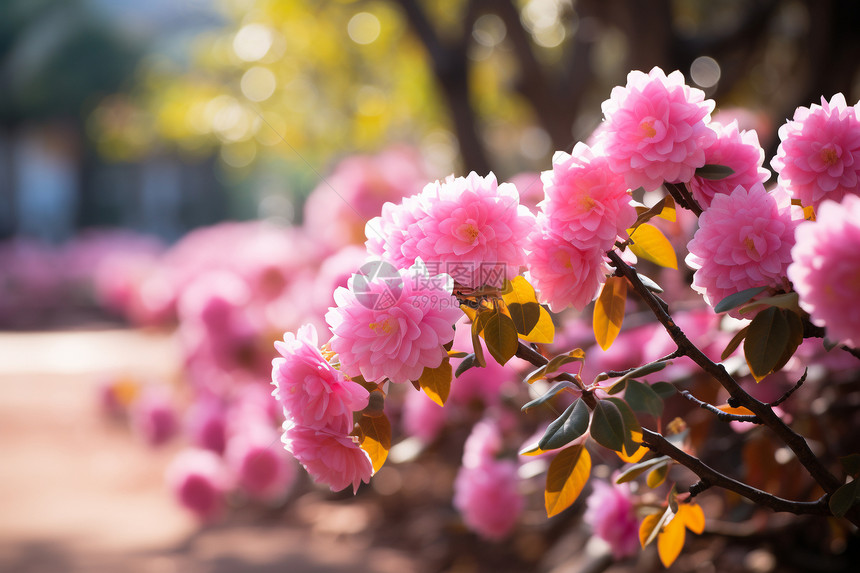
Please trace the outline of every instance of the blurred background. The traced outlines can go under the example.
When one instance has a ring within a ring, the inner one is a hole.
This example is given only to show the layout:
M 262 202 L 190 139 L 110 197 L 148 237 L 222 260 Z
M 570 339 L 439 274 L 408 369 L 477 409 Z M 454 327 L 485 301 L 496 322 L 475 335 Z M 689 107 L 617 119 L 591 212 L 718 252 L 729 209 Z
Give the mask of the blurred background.
M 393 470 L 349 505 L 313 486 L 284 457 L 273 458 L 266 483 L 242 480 L 243 462 L 261 444 L 276 452 L 278 417 L 267 401 L 272 342 L 307 321 L 320 326 L 332 292 L 363 259 L 364 221 L 378 214 L 382 204 L 415 193 L 431 180 L 472 170 L 514 182 L 532 207 L 543 195 L 537 173 L 549 167 L 552 154 L 588 137 L 602 119 L 600 105 L 632 69 L 679 70 L 743 128 L 757 130 L 769 164 L 778 143 L 776 131 L 795 110 L 841 91 L 850 104 L 860 99 L 860 3 L 852 0 L 438 0 L 148 0 L 3 0 L 0 7 L 0 449 L 0 569 L 11 571 L 369 571 L 588 570 L 600 559 L 550 551 L 571 520 L 540 526 L 540 511 L 504 552 L 451 525 L 451 470 L 437 441 L 428 464 L 441 475 L 435 491 L 410 469 Z M 228 467 L 233 483 L 211 490 L 224 496 L 216 509 L 183 499 L 182 482 L 210 462 Z M 410 523 L 407 534 L 385 525 L 400 495 L 418 496 L 409 479 L 423 483 L 427 507 L 390 523 Z M 467 430 L 494 403 L 465 406 L 447 442 L 458 459 Z M 739 552 L 739 571 L 777 571 L 773 553 Z M 176 462 L 187 449 L 215 453 L 206 462 Z M 699 559 L 679 561 L 674 570 L 704 570 Z M 248 419 L 267 420 L 258 433 L 246 431 Z

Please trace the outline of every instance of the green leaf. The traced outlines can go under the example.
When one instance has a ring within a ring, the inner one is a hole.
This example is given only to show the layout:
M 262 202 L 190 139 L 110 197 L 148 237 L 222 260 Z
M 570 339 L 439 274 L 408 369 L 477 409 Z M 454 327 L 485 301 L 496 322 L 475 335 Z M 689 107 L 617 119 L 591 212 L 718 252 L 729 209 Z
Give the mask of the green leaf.
M 630 379 L 642 377 L 662 370 L 672 363 L 670 361 L 658 361 L 656 362 L 648 363 L 629 372 L 617 379 L 616 384 Z
M 551 317 L 548 311 L 538 303 L 534 289 L 530 283 L 522 276 L 518 276 L 505 283 L 505 288 L 502 295 L 502 299 L 511 317 L 514 321 L 517 331 L 522 339 L 529 342 L 542 343 L 548 344 L 553 342 L 555 330 Z
M 674 385 L 667 382 L 657 382 L 651 385 L 651 389 L 656 393 L 663 399 L 673 396 L 677 391 Z
M 560 381 L 555 384 L 541 396 L 529 402 L 522 406 L 521 411 L 525 412 L 537 406 L 542 404 L 551 399 L 558 393 L 569 388 L 577 388 L 577 386 L 571 382 L 567 381 Z
M 856 480 L 852 480 L 838 488 L 830 497 L 829 502 L 829 506 L 833 515 L 840 517 L 844 516 L 857 501 L 860 496 L 860 481 Z
M 551 450 L 560 448 L 583 435 L 588 430 L 589 409 L 581 399 L 577 399 L 555 420 L 549 425 L 538 445 L 541 450 Z
M 523 304 L 519 303 L 512 303 L 507 306 L 508 310 L 513 321 L 517 332 L 522 335 L 528 335 L 538 323 L 540 316 L 540 306 L 536 301 Z
M 548 518 L 556 515 L 574 503 L 582 491 L 590 475 L 591 467 L 591 460 L 587 450 L 581 445 L 565 449 L 558 453 L 552 461 L 548 469 L 545 491 L 545 506 Z
M 498 364 L 504 365 L 516 354 L 519 344 L 517 331 L 513 320 L 508 316 L 498 311 L 487 320 L 483 330 L 484 338 L 487 345 L 487 349 Z
M 592 417 L 591 428 L 591 435 L 597 443 L 609 449 L 616 451 L 622 451 L 625 440 L 625 433 L 624 422 L 621 413 L 616 405 L 608 400 L 599 400 L 595 406 Z
M 480 339 L 480 335 L 482 332 L 487 319 L 487 314 L 484 312 L 479 312 L 472 324 L 471 333 L 472 347 L 473 345 L 474 365 L 480 367 L 486 367 L 486 361 L 483 352 L 483 348 Z
M 792 357 L 799 346 L 803 341 L 803 333 L 804 329 L 802 320 L 798 314 L 791 310 L 781 309 L 780 311 L 785 318 L 788 325 L 789 334 L 789 338 L 782 355 L 772 371 L 776 372 L 782 369 Z
M 654 263 L 660 266 L 677 270 L 677 258 L 674 249 L 669 241 L 661 231 L 649 223 L 645 223 L 636 228 L 630 235 L 630 249 L 636 256 Z
M 714 307 L 714 311 L 717 313 L 722 313 L 740 306 L 746 303 L 762 292 L 766 290 L 767 287 L 753 287 L 728 296 L 717 303 Z
M 663 401 L 659 395 L 647 384 L 642 383 L 635 380 L 629 380 L 625 394 L 625 400 L 632 410 L 639 412 L 647 413 L 657 419 L 661 417 L 663 410 Z
M 624 443 L 622 452 L 633 453 L 640 447 L 640 443 L 636 442 L 633 435 L 636 432 L 641 440 L 642 429 L 633 411 L 625 401 L 619 398 L 612 397 L 605 399 L 609 402 L 613 403 L 618 409 L 622 417 L 624 428 L 623 432 Z
M 740 308 L 738 313 L 744 314 L 761 306 L 773 306 L 792 311 L 799 315 L 803 313 L 799 305 L 799 297 L 797 293 L 792 291 L 792 292 L 780 294 L 756 300 L 751 303 Z
M 747 335 L 750 326 L 746 326 L 737 332 L 727 345 L 725 349 L 721 355 L 721 360 L 726 360 L 738 347 Z
M 627 291 L 627 281 L 622 277 L 613 276 L 608 278 L 595 305 L 593 315 L 593 328 L 596 341 L 603 350 L 607 350 L 612 344 L 619 333 L 623 322 L 625 310 Z
M 654 458 L 635 464 L 628 468 L 617 477 L 616 482 L 619 484 L 631 481 L 643 473 L 657 467 L 658 465 L 671 463 L 672 459 L 668 456 L 659 456 L 661 457 Z
M 860 473 L 860 454 L 852 454 L 838 458 L 847 475 L 856 476 Z
M 425 367 L 418 381 L 421 388 L 425 393 L 429 397 L 440 406 L 444 406 L 449 395 L 452 379 L 452 368 L 449 358 L 445 358 L 438 368 L 432 368 Z
M 695 176 L 709 180 L 721 180 L 735 173 L 733 169 L 724 165 L 710 164 L 706 164 L 695 170 Z
M 789 342 L 790 335 L 788 322 L 784 314 L 777 307 L 770 307 L 763 310 L 756 315 L 750 324 L 744 344 L 744 354 L 751 372 L 758 382 L 772 372 L 779 362 Z
M 455 377 L 459 378 L 461 374 L 474 367 L 477 367 L 476 355 L 474 353 L 470 353 L 464 358 L 458 366 L 455 372 Z

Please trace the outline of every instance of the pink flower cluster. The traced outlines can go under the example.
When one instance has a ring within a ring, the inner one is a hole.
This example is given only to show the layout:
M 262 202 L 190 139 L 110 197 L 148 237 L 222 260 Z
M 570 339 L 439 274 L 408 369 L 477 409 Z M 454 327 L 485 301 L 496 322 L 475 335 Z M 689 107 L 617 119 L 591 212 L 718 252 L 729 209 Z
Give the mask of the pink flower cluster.
M 319 349 L 316 329 L 311 325 L 305 325 L 296 334 L 286 333 L 283 341 L 275 344 L 280 356 L 273 360 L 272 380 L 275 387 L 273 394 L 283 408 L 285 417 L 283 440 L 286 448 L 317 481 L 328 484 L 333 491 L 339 491 L 351 484 L 355 492 L 361 482 L 368 482 L 373 471 L 370 459 L 350 433 L 353 428 L 353 412 L 361 410 L 367 406 L 369 394 L 365 388 L 349 379 L 325 359 Z
M 485 420 L 476 424 L 464 447 L 463 464 L 459 471 L 454 484 L 454 506 L 461 514 L 467 526 L 483 537 L 497 542 L 510 534 L 523 508 L 524 500 L 518 490 L 517 464 L 510 460 L 498 460 L 494 458 L 501 449 L 502 441 L 499 429 L 495 422 Z
M 778 129 L 781 143 L 771 164 L 779 175 L 779 183 L 805 206 L 817 207 L 825 198 L 839 202 L 847 193 L 860 193 L 860 103 L 848 107 L 844 95 L 840 93 L 833 96 L 829 102 L 822 97 L 821 104 L 797 108 L 793 118 Z
M 647 191 L 656 189 L 664 182 L 686 182 L 693 178 L 695 169 L 705 164 L 705 150 L 716 138 L 716 134 L 707 125 L 715 105 L 712 100 L 705 100 L 704 92 L 686 85 L 682 74 L 678 70 L 667 75 L 659 68 L 655 67 L 647 75 L 639 70 L 628 73 L 626 86 L 613 88 L 610 98 L 602 103 L 602 108 L 605 118 L 598 139 L 608 157 L 610 169 L 624 177 L 630 188 L 642 187 Z
M 629 488 L 627 484 L 609 484 L 595 479 L 592 483 L 592 492 L 586 503 L 586 509 L 583 519 L 592 529 L 594 534 L 609 544 L 613 555 L 617 559 L 622 559 L 636 554 L 639 547 L 638 524 L 632 499 Z
M 700 217 L 698 230 L 688 246 L 687 265 L 695 271 L 692 288 L 703 295 L 709 305 L 714 306 L 725 297 L 749 288 L 764 286 L 782 286 L 787 268 L 791 261 L 791 250 L 794 245 L 794 231 L 800 220 L 786 193 L 779 187 L 768 193 L 760 183 L 748 189 L 738 186 L 730 195 L 719 194 L 714 197 L 710 206 Z
M 828 337 L 856 347 L 860 342 L 860 307 L 857 302 L 860 291 L 860 196 L 847 194 L 840 203 L 826 200 L 819 207 L 816 221 L 803 222 L 797 229 L 797 241 L 792 251 L 793 262 L 788 268 L 788 276 L 799 296 L 801 305 L 810 315 L 815 324 L 826 327 Z
M 454 335 L 453 325 L 462 314 L 457 299 L 451 294 L 453 286 L 451 279 L 446 275 L 431 276 L 420 262 L 407 269 L 397 270 L 382 262 L 379 268 L 390 268 L 391 275 L 380 272 L 374 275 L 358 274 L 350 278 L 349 287 L 335 290 L 335 306 L 326 314 L 333 336 L 329 345 L 339 356 L 343 372 L 350 376 L 362 376 L 369 381 L 381 381 L 386 378 L 394 382 L 406 382 L 419 379 L 425 367 L 436 368 L 448 354 L 443 346 L 452 340 Z
M 431 269 L 449 274 L 461 286 L 475 288 L 484 285 L 502 287 L 504 280 L 518 275 L 521 266 L 525 264 L 524 242 L 534 222 L 534 217 L 525 206 L 520 205 L 516 187 L 508 183 L 498 184 L 494 173 L 482 178 L 473 172 L 466 177 L 450 177 L 443 182 L 429 183 L 420 194 L 405 199 L 399 204 L 385 204 L 381 216 L 369 221 L 366 229 L 368 253 L 385 259 L 402 269 L 411 266 L 419 257 Z

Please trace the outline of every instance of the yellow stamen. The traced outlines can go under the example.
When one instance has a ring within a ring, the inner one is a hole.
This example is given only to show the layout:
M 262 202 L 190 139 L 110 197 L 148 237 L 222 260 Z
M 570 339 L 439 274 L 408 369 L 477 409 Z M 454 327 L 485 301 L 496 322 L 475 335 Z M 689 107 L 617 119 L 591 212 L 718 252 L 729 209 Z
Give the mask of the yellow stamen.
M 645 138 L 652 138 L 658 133 L 654 127 L 653 123 L 654 124 L 653 120 L 644 120 L 639 126 Z
M 472 243 L 476 240 L 480 233 L 477 227 L 470 223 L 466 223 L 468 224 L 461 225 L 459 229 L 460 236 L 466 241 Z
M 369 328 L 374 331 L 378 334 L 389 334 L 392 329 L 391 320 L 392 319 L 388 318 L 380 322 L 370 323 Z
M 820 157 L 824 164 L 829 167 L 834 165 L 838 162 L 839 158 L 835 149 L 829 148 L 825 148 L 820 151 Z
M 744 241 L 747 250 L 752 254 L 758 255 L 759 254 L 756 248 L 753 240 L 751 237 L 747 237 Z

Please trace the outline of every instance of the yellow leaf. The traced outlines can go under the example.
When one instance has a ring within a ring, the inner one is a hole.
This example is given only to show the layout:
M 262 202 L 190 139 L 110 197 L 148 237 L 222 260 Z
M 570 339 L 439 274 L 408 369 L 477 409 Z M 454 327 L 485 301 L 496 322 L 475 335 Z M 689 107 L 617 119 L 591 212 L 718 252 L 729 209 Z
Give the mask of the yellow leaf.
M 573 504 L 580 494 L 590 475 L 591 467 L 590 455 L 583 445 L 579 445 L 562 450 L 552 461 L 548 470 L 545 494 L 545 505 L 548 517 L 556 515 Z
M 649 473 L 646 479 L 646 483 L 648 487 L 653 489 L 659 487 L 665 480 L 668 474 L 669 464 L 661 465 L 649 472 Z
M 431 369 L 426 367 L 418 381 L 421 388 L 430 398 L 440 406 L 444 406 L 450 392 L 451 383 L 453 378 L 453 372 L 449 357 L 445 358 L 442 362 L 439 367 Z
M 520 338 L 528 342 L 543 343 L 549 344 L 553 342 L 555 329 L 550 315 L 547 310 L 538 303 L 534 289 L 523 276 L 517 276 L 506 285 L 508 287 L 501 296 L 509 312 L 517 326 Z
M 620 331 L 623 322 L 626 302 L 627 285 L 626 278 L 613 276 L 608 278 L 594 307 L 593 320 L 593 328 L 596 341 L 603 350 L 607 350 L 612 344 Z
M 723 405 L 717 406 L 718 409 L 729 414 L 738 415 L 754 415 L 754 413 L 745 407 L 733 407 L 727 404 Z
M 657 542 L 658 552 L 661 561 L 665 567 L 669 568 L 677 558 L 683 548 L 685 537 L 685 527 L 683 521 L 679 519 L 673 519 L 664 525 L 662 531 L 658 536 Z
M 663 203 L 663 207 L 661 211 L 657 216 L 661 218 L 672 222 L 676 222 L 676 208 L 674 200 L 671 195 L 666 195 L 662 201 Z
M 646 446 L 639 446 L 635 452 L 631 455 L 628 455 L 626 451 L 626 445 L 621 452 L 615 452 L 623 462 L 628 463 L 636 463 L 640 461 L 645 455 L 649 450 Z M 634 431 L 634 441 L 641 441 L 641 436 L 637 439 Z
M 661 231 L 652 225 L 645 223 L 636 228 L 630 235 L 631 241 L 630 247 L 631 251 L 639 257 L 650 261 L 660 266 L 677 269 L 677 257 L 671 244 Z
M 684 504 L 679 507 L 677 516 L 684 524 L 690 530 L 697 534 L 703 533 L 705 525 L 705 516 L 703 511 L 698 504 Z
M 372 462 L 374 473 L 380 469 L 384 463 L 386 459 L 391 446 L 391 425 L 386 415 L 372 417 L 370 416 L 364 416 L 359 420 L 358 424 L 362 432 L 361 437 L 360 446 L 369 456 Z
M 640 545 L 644 548 L 648 543 L 649 538 L 651 538 L 654 531 L 659 525 L 665 513 L 654 513 L 646 516 L 640 525 L 639 532 Z

